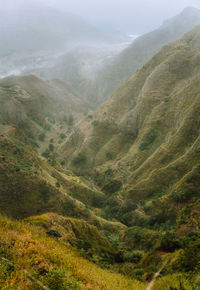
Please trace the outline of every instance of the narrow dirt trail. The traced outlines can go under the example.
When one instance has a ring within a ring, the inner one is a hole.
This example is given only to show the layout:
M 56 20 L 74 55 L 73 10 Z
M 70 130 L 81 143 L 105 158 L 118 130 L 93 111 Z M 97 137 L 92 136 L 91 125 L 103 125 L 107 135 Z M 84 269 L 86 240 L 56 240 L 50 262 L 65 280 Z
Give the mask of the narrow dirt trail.
M 159 270 L 160 271 L 156 272 L 152 280 L 147 287 L 146 290 L 153 290 L 153 287 L 156 280 L 159 275 L 166 265 L 167 263 L 167 261 L 166 261 Z

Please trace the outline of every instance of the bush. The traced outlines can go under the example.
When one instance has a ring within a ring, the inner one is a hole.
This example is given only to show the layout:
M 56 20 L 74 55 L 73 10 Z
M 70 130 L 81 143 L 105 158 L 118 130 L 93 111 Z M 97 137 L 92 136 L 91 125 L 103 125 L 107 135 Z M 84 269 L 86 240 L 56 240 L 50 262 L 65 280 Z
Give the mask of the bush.
M 56 182 L 56 187 L 60 188 L 60 186 L 61 186 L 59 182 Z
M 135 264 L 139 263 L 142 257 L 142 256 L 141 252 L 137 251 L 133 251 L 135 252 L 128 252 L 124 254 L 123 258 L 124 262 L 126 262 L 135 263 Z
M 102 189 L 104 191 L 109 194 L 112 194 L 120 190 L 122 186 L 122 182 L 118 180 L 113 179 L 109 179 L 105 184 Z
M 143 150 L 147 149 L 148 146 L 152 144 L 155 140 L 157 138 L 158 134 L 156 131 L 152 130 L 142 139 L 142 141 L 139 147 L 142 151 Z
M 62 290 L 81 289 L 79 285 L 77 283 L 75 279 L 70 280 L 67 275 L 67 271 L 66 270 L 61 268 L 62 269 L 60 269 L 55 268 L 48 272 L 45 278 L 46 285 L 51 289 L 54 290 Z
M 99 123 L 99 121 L 98 120 L 94 120 L 92 123 L 92 124 L 94 127 L 98 125 Z
M 46 136 L 44 133 L 41 133 L 38 138 L 41 142 L 43 142 Z
M 49 149 L 52 153 L 54 150 L 54 145 L 53 144 L 49 144 Z
M 61 133 L 60 136 L 61 139 L 65 139 L 66 137 L 67 136 L 63 133 Z
M 74 119 L 73 115 L 70 115 L 68 119 L 68 124 L 71 128 L 74 124 Z
M 174 233 L 171 233 L 167 232 L 162 238 L 160 242 L 160 247 L 158 248 L 162 251 L 169 252 L 173 252 L 178 249 L 180 249 L 181 246 L 179 240 L 177 239 L 176 238 Z
M 78 155 L 77 156 L 73 158 L 72 163 L 74 165 L 78 165 L 86 163 L 86 156 L 82 153 L 78 153 Z
M 47 159 L 48 159 L 50 155 L 50 151 L 48 149 L 42 153 L 42 156 L 46 158 Z
M 49 188 L 46 183 L 45 181 L 44 181 L 40 183 L 40 192 L 42 195 L 44 202 L 48 202 L 49 200 Z
M 188 243 L 181 252 L 179 259 L 179 265 L 180 269 L 186 271 L 186 272 L 193 271 L 199 271 L 200 269 L 200 238 L 196 239 L 198 240 L 193 241 L 193 240 Z
M 60 234 L 61 233 L 56 230 L 49 230 L 51 231 L 47 231 L 46 233 L 51 236 L 59 238 L 63 236 Z
M 106 156 L 108 160 L 113 160 L 114 158 L 114 154 L 112 152 L 108 152 L 107 151 Z

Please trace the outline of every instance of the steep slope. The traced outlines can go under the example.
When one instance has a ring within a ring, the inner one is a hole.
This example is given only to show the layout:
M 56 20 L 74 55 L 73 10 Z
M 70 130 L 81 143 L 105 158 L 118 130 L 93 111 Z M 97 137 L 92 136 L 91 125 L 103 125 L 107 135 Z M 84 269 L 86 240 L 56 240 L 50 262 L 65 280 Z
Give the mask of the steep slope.
M 123 275 L 113 273 L 109 270 L 103 269 L 81 256 L 79 251 L 68 242 L 64 237 L 65 227 L 71 223 L 78 224 L 80 229 L 82 225 L 89 233 L 88 238 L 95 238 L 96 228 L 85 225 L 79 221 L 68 220 L 58 216 L 51 216 L 50 219 L 54 219 L 54 224 L 57 222 L 62 222 L 62 229 L 63 239 L 58 236 L 51 235 L 42 227 L 31 225 L 27 222 L 12 221 L 4 217 L 0 217 L 0 233 L 1 237 L 0 242 L 0 274 L 0 285 L 1 289 L 17 288 L 24 289 L 111 289 L 136 289 L 140 290 L 145 289 L 146 284 L 133 279 L 128 278 Z M 98 235 L 98 240 L 96 243 L 99 249 L 109 247 L 108 243 L 102 236 Z M 48 222 L 48 216 L 42 216 L 40 219 Z M 77 226 L 72 229 L 77 229 Z
M 52 211 L 70 216 L 76 216 L 76 214 L 86 216 L 89 218 L 91 215 L 82 203 L 75 200 L 71 197 L 72 194 L 80 191 L 86 188 L 85 192 L 90 200 L 89 204 L 93 204 L 92 199 L 95 194 L 95 190 L 90 189 L 82 182 L 77 179 L 79 178 L 74 179 L 70 173 L 63 172 L 60 166 L 60 171 L 53 167 L 43 159 L 38 156 L 28 142 L 22 131 L 10 126 L 1 126 L 0 158 L 0 208 L 1 212 L 16 218 L 20 218 L 41 213 Z M 59 178 L 65 180 L 66 184 L 59 183 Z M 56 165 L 59 169 L 59 164 Z
M 189 7 L 184 9 L 182 13 L 164 22 L 162 26 L 156 30 L 148 33 L 139 37 L 126 49 L 118 56 L 114 59 L 112 63 L 103 70 L 102 70 L 97 78 L 98 95 L 100 99 L 100 103 L 106 100 L 122 82 L 126 80 L 136 71 L 140 68 L 157 52 L 165 45 L 180 38 L 187 32 L 200 23 L 200 11 L 195 8 Z
M 59 134 L 64 134 L 72 127 L 74 123 L 78 121 L 88 109 L 88 104 L 73 95 L 68 86 L 63 82 L 56 80 L 45 82 L 33 75 L 21 77 L 11 76 L 0 80 L 0 100 L 1 104 L 0 113 L 0 123 L 3 124 L 16 126 L 24 131 L 32 143 L 38 146 L 38 142 L 44 151 L 48 144 L 44 145 L 40 142 L 48 139 L 48 134 L 50 139 L 55 137 L 59 138 Z M 65 131 L 61 128 L 65 123 Z
M 93 174 L 105 192 L 112 194 L 120 190 L 123 184 L 122 192 L 126 199 L 130 199 L 137 204 L 141 201 L 143 206 L 147 203 L 145 218 L 155 214 L 155 206 L 158 201 L 157 210 L 162 212 L 165 207 L 164 222 L 160 218 L 160 223 L 164 223 L 171 213 L 171 220 L 175 219 L 173 211 L 175 204 L 182 205 L 194 198 L 198 198 L 200 186 L 199 181 L 199 131 L 200 117 L 199 112 L 200 100 L 199 95 L 200 89 L 199 84 L 200 62 L 200 28 L 199 26 L 181 40 L 165 47 L 116 91 L 110 99 L 95 112 L 87 117 L 84 121 L 74 128 L 74 132 L 68 138 L 65 145 L 61 149 L 62 156 L 66 159 L 66 164 L 80 174 Z M 115 204 L 120 204 L 119 200 L 115 200 Z M 168 208 L 172 209 L 167 213 Z

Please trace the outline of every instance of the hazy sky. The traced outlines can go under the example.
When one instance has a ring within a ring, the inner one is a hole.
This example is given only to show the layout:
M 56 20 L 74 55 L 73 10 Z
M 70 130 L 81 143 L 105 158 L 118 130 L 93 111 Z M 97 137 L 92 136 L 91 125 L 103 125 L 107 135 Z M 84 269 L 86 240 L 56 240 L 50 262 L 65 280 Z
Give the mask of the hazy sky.
M 4 7 L 9 5 L 11 9 L 18 9 L 26 3 L 26 4 L 34 2 L 36 3 L 40 1 L 48 5 L 54 6 L 60 9 L 68 11 L 80 15 L 90 23 L 99 27 L 106 29 L 118 29 L 125 32 L 136 34 L 145 33 L 143 32 L 149 31 L 159 26 L 164 20 L 177 14 L 187 6 L 191 6 L 200 8 L 200 0 L 0 0 L 0 9 L 3 9 Z

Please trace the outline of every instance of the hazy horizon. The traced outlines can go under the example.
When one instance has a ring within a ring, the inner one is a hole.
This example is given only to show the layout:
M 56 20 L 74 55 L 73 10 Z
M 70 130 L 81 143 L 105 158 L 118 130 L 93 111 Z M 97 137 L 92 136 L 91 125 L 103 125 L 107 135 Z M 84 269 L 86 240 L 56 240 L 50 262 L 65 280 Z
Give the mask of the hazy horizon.
M 125 33 L 132 34 L 142 34 L 158 27 L 167 19 L 179 14 L 185 7 L 190 6 L 200 9 L 200 0 L 181 0 L 171 1 L 172 3 L 166 0 L 161 1 L 155 0 L 143 0 L 139 2 L 128 0 L 120 0 L 116 1 L 112 0 L 95 0 L 97 1 L 87 0 L 83 1 L 77 0 L 70 1 L 60 0 L 29 0 L 28 5 L 45 3 L 44 4 L 60 10 L 69 12 L 81 16 L 86 21 L 94 26 L 104 30 L 119 30 Z M 5 4 L 1 2 L 1 10 L 8 9 L 13 12 L 21 10 L 25 7 L 27 7 L 27 1 L 23 0 L 8 0 Z

